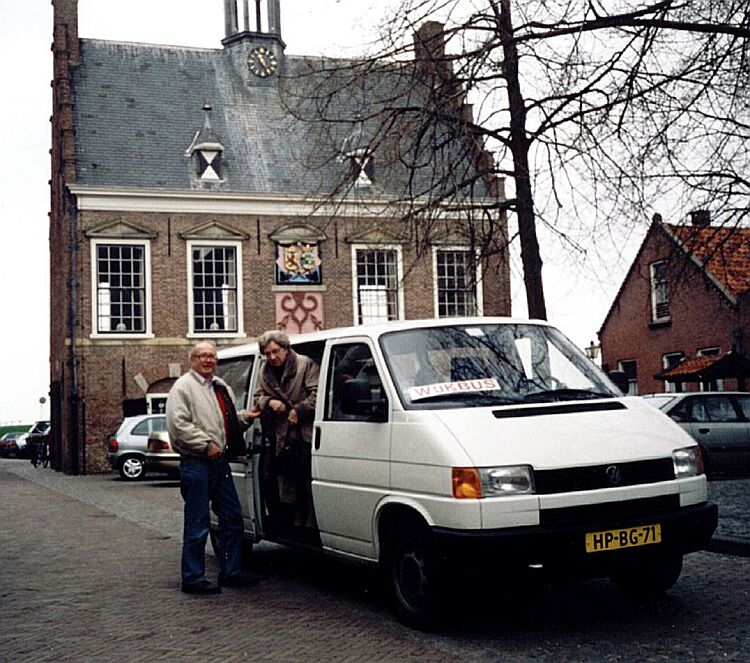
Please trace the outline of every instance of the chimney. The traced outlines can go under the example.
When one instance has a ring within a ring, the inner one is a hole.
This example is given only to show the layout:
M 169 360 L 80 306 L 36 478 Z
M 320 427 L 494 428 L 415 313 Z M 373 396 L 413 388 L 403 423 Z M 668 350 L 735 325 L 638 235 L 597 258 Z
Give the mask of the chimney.
M 702 227 L 706 227 L 710 226 L 711 222 L 711 216 L 709 210 L 697 210 L 690 212 L 690 221 L 693 226 Z
M 436 75 L 445 81 L 452 76 L 450 62 L 446 59 L 445 50 L 444 25 L 437 21 L 427 21 L 418 28 L 414 33 L 415 60 L 420 64 L 425 72 L 431 75 Z

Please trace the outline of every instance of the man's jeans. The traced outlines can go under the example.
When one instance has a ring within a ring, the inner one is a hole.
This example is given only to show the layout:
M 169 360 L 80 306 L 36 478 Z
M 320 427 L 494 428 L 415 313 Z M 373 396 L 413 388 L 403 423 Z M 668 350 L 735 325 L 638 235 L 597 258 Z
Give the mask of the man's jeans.
M 229 463 L 224 459 L 213 461 L 197 458 L 183 457 L 180 462 L 181 476 L 181 493 L 184 500 L 184 526 L 182 556 L 182 583 L 186 585 L 205 581 L 205 547 L 210 525 L 209 506 L 218 515 L 219 527 L 219 557 L 220 577 L 240 576 L 243 532 L 243 522 L 241 508 L 231 474 Z

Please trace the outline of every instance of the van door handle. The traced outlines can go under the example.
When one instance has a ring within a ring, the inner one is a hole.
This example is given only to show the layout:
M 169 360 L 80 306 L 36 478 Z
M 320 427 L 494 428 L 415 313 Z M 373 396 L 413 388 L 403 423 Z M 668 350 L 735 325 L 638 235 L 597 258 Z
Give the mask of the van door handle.
M 320 437 L 321 431 L 319 426 L 314 426 L 313 431 L 313 445 L 315 450 L 318 450 L 320 447 Z
M 710 429 L 708 428 L 699 428 L 699 433 L 704 434 L 708 434 L 710 431 Z

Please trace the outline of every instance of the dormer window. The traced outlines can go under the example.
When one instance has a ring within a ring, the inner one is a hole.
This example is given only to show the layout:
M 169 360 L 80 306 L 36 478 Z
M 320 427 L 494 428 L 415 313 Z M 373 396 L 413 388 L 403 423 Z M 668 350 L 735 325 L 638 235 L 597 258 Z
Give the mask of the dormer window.
M 341 149 L 340 160 L 349 164 L 349 178 L 355 187 L 372 187 L 374 182 L 374 157 L 369 140 L 365 133 L 364 122 L 359 114 L 351 132 L 344 140 Z
M 215 181 L 222 179 L 221 174 L 222 150 L 217 150 L 202 149 L 195 151 L 194 156 L 195 160 L 196 174 L 199 179 Z
M 186 153 L 192 160 L 193 178 L 202 182 L 219 182 L 225 179 L 223 168 L 223 158 L 224 148 L 212 129 L 210 119 L 211 106 L 207 103 L 202 107 L 205 114 L 204 125 L 196 134 Z
M 356 187 L 370 187 L 373 185 L 374 173 L 374 159 L 362 149 L 361 153 L 357 153 L 349 155 L 352 179 Z

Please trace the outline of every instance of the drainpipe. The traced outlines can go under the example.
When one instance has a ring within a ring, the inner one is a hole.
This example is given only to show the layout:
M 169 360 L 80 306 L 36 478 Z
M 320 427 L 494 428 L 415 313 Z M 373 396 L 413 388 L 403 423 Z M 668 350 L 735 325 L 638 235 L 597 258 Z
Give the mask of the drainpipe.
M 69 362 L 70 387 L 69 402 L 68 437 L 68 461 L 71 474 L 76 475 L 80 473 L 79 455 L 80 451 L 79 418 L 78 373 L 77 344 L 78 314 L 78 301 L 77 258 L 78 254 L 77 227 L 78 216 L 77 199 L 75 195 L 71 194 L 70 209 L 70 238 L 69 253 L 70 257 L 69 286 L 70 301 L 69 310 L 69 331 L 70 339 Z

